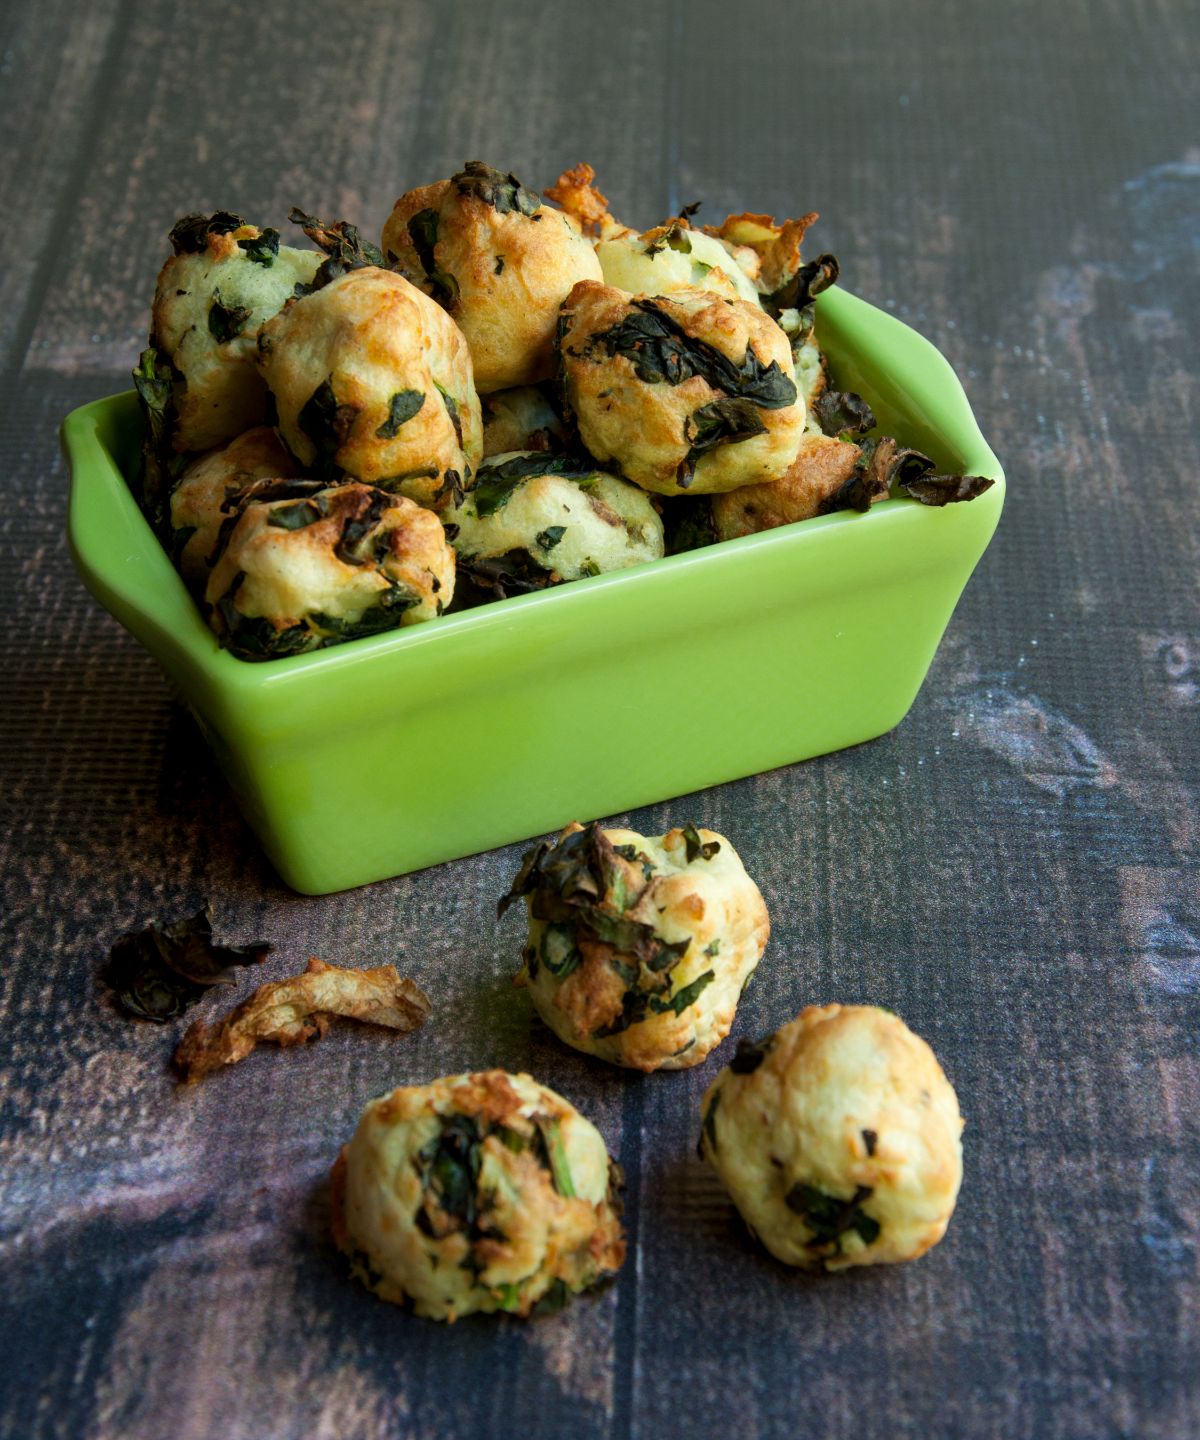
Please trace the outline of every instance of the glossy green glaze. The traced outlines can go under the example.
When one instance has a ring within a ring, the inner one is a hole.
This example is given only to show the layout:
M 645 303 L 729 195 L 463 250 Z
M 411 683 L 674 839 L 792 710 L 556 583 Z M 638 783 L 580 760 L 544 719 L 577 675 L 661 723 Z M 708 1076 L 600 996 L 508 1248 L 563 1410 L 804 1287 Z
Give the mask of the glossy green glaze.
M 62 429 L 72 477 L 68 532 L 76 565 L 93 595 L 152 652 L 188 701 L 273 864 L 287 883 L 305 893 L 333 892 L 698 789 L 872 739 L 899 723 L 914 699 L 959 596 L 997 525 L 1003 501 L 1003 475 L 946 360 L 911 328 L 836 288 L 819 300 L 820 335 L 839 387 L 862 391 L 875 408 L 882 429 L 930 453 L 942 469 L 995 476 L 997 484 L 977 501 L 932 510 L 907 500 L 886 501 L 865 514 L 839 513 L 304 656 L 262 663 L 243 663 L 221 649 L 141 515 L 124 480 L 136 463 L 140 421 L 132 392 L 72 412 Z

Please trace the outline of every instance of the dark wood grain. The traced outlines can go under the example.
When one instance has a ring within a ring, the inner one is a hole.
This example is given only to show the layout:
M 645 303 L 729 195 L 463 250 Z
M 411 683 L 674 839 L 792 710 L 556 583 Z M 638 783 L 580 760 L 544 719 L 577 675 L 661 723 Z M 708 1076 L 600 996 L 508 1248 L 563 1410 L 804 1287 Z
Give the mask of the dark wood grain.
M 830 6 L 367 4 L 60 5 L 52 1 L 4 19 L 5 263 L 0 269 L 0 340 L 9 376 L 0 440 L 11 503 L 0 536 L 5 662 L 0 711 L 0 1035 L 1 1433 L 36 1440 L 213 1440 L 712 1435 L 1184 1440 L 1200 1431 L 1200 1117 L 1200 550 L 1196 397 L 1200 170 L 1193 131 L 1200 38 L 1190 7 L 1171 3 L 974 6 L 916 0 Z M 814 239 L 839 253 L 846 284 L 922 329 L 953 361 L 1010 479 L 1008 509 L 909 718 L 877 743 L 636 813 L 646 834 L 694 817 L 731 836 L 768 900 L 774 936 L 734 1030 L 758 1035 L 816 1000 L 871 1000 L 898 1010 L 938 1050 L 968 1115 L 963 1196 L 945 1242 L 916 1265 L 806 1280 L 754 1248 L 694 1147 L 698 1099 L 716 1067 L 645 1079 L 595 1066 L 555 1043 L 514 988 L 520 922 L 493 918 L 520 846 L 323 900 L 293 896 L 270 874 L 194 728 L 147 655 L 88 599 L 69 568 L 55 424 L 73 406 L 125 385 L 169 225 L 182 211 L 227 206 L 277 225 L 293 202 L 378 227 L 396 195 L 479 154 L 538 184 L 587 157 L 622 217 L 646 225 L 696 198 L 706 210 L 823 211 Z M 631 1257 L 613 1290 L 546 1323 L 423 1324 L 377 1302 L 347 1278 L 328 1241 L 327 1169 L 366 1099 L 396 1084 L 492 1064 L 533 1071 L 593 1117 L 627 1169 Z M 434 995 L 435 1020 L 410 1041 L 336 1030 L 312 1050 L 262 1054 L 189 1094 L 165 1073 L 175 1034 L 123 1021 L 102 1004 L 95 975 L 109 940 L 147 917 L 185 914 L 210 898 L 227 937 L 273 939 L 267 979 L 298 969 L 306 957 L 400 965 Z

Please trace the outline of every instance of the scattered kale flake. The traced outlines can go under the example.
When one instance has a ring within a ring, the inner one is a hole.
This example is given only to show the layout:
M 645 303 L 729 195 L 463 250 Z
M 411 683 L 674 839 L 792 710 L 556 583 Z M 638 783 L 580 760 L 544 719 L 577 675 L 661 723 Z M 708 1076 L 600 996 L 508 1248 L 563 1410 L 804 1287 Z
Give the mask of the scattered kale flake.
M 439 224 L 438 212 L 431 208 L 427 208 L 413 215 L 408 224 L 408 233 L 420 263 L 431 286 L 435 299 L 445 306 L 450 306 L 460 293 L 456 278 L 449 272 L 440 270 L 436 264 L 435 253 Z
M 745 1075 L 754 1073 L 764 1061 L 774 1042 L 774 1034 L 754 1043 L 746 1038 L 739 1039 L 734 1057 L 730 1063 L 732 1073 Z
M 280 236 L 278 229 L 267 228 L 257 237 L 239 239 L 237 243 L 251 261 L 270 269 L 279 252 Z
M 825 290 L 838 281 L 840 268 L 837 259 L 832 254 L 826 253 L 800 267 L 777 291 L 763 298 L 764 307 L 772 315 L 777 317 L 784 309 L 796 309 L 802 312 Z
M 326 222 L 294 206 L 289 213 L 289 220 L 302 228 L 306 236 L 325 252 L 326 258 L 309 284 L 296 286 L 296 294 L 301 296 L 312 293 L 353 270 L 368 267 L 387 268 L 383 253 L 372 244 L 362 239 L 356 226 L 346 221 Z
M 207 319 L 210 333 L 219 344 L 227 343 L 239 335 L 251 313 L 251 308 L 243 306 L 226 307 L 222 302 L 219 291 L 215 291 Z
M 330 379 L 326 379 L 313 393 L 299 412 L 297 419 L 300 428 L 313 444 L 316 452 L 312 468 L 321 478 L 331 478 L 339 472 L 335 456 L 348 436 L 359 412 L 357 406 L 339 404 Z
M 794 1185 L 784 1198 L 788 1208 L 801 1217 L 813 1232 L 812 1246 L 839 1253 L 842 1235 L 854 1230 L 868 1246 L 877 1238 L 881 1228 L 879 1222 L 861 1210 L 860 1204 L 873 1193 L 871 1187 L 859 1186 L 849 1201 L 832 1196 L 811 1185 L 801 1182 Z
M 719 851 L 721 844 L 717 841 L 701 842 L 699 834 L 695 826 L 690 823 L 684 827 L 682 832 L 685 840 L 686 858 L 689 864 L 693 862 L 698 858 L 708 861 Z
M 447 413 L 451 421 L 455 431 L 457 443 L 461 450 L 463 444 L 463 434 L 461 418 L 458 406 L 452 394 L 435 381 L 438 390 Z
M 474 197 L 493 207 L 500 214 L 516 211 L 527 217 L 532 217 L 540 207 L 540 199 L 538 195 L 525 189 L 512 173 L 505 174 L 480 161 L 468 161 L 461 172 L 453 177 L 451 183 L 461 195 Z
M 565 533 L 566 527 L 561 525 L 549 527 L 536 535 L 537 543 L 544 550 L 549 550 L 558 545 Z
M 162 1024 L 179 1016 L 213 985 L 233 985 L 235 968 L 261 962 L 272 948 L 264 941 L 242 946 L 222 946 L 213 943 L 211 910 L 207 906 L 192 917 L 161 927 L 155 921 L 143 930 L 122 935 L 111 948 L 104 976 L 122 1009 L 134 1016 Z
M 240 228 L 246 223 L 242 217 L 231 212 L 218 211 L 210 215 L 190 214 L 179 219 L 168 234 L 175 255 L 203 253 L 207 248 L 209 236 L 228 234 Z
M 867 1128 L 861 1131 L 862 1137 L 868 1156 L 874 1156 L 876 1149 L 878 1137 L 875 1130 Z
M 574 479 L 585 479 L 595 473 L 594 465 L 567 455 L 539 452 L 528 454 L 519 454 L 499 464 L 483 463 L 471 492 L 477 517 L 485 518 L 502 508 L 522 482 L 531 477 L 552 474 Z
M 375 433 L 377 438 L 389 440 L 395 438 L 401 427 L 421 410 L 426 397 L 422 391 L 414 389 L 407 389 L 393 394 L 391 399 L 388 418 L 378 427 Z
M 875 427 L 876 421 L 870 406 L 861 396 L 854 392 L 825 391 L 816 400 L 814 410 L 823 433 L 828 436 L 838 436 L 843 438 L 865 434 Z
M 907 495 L 925 505 L 940 507 L 948 504 L 973 500 L 994 486 L 994 479 L 982 476 L 948 475 L 936 475 L 932 474 L 915 479 L 900 479 L 899 484 Z

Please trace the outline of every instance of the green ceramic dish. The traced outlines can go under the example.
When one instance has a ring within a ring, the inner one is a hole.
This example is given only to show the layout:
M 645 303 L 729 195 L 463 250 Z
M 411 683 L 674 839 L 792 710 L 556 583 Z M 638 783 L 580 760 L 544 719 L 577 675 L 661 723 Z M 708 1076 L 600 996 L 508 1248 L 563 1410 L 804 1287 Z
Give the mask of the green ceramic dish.
M 62 435 L 72 474 L 68 529 L 76 565 L 91 592 L 157 659 L 189 704 L 270 858 L 287 884 L 307 894 L 337 891 L 699 789 L 871 739 L 897 725 L 915 697 L 960 594 L 997 525 L 1003 501 L 1003 475 L 948 364 L 928 342 L 897 320 L 835 288 L 819 299 L 821 336 L 839 386 L 865 394 L 884 430 L 929 453 L 942 469 L 993 476 L 997 485 L 973 502 L 933 510 L 908 500 L 888 500 L 864 515 L 839 513 L 307 655 L 261 663 L 243 663 L 221 649 L 134 502 L 124 478 L 135 468 L 141 425 L 132 392 L 86 405 L 66 418 Z

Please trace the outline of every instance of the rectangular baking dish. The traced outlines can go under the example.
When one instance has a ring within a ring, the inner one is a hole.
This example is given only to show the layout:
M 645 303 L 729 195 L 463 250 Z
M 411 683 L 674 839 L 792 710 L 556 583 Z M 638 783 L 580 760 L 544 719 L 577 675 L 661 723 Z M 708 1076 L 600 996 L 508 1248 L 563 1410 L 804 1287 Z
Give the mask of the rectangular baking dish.
M 125 479 L 136 471 L 141 424 L 133 392 L 94 402 L 69 414 L 61 432 L 71 474 L 69 537 L 75 563 L 88 589 L 155 657 L 189 705 L 271 861 L 287 884 L 309 895 L 334 892 L 657 801 L 866 741 L 897 725 L 916 695 L 961 592 L 995 530 L 1003 503 L 1003 476 L 948 362 L 916 331 L 836 287 L 818 300 L 819 330 L 837 385 L 866 395 L 886 432 L 930 454 L 942 470 L 994 476 L 996 485 L 976 501 L 934 509 L 903 499 L 885 501 L 864 515 L 842 512 L 302 656 L 261 663 L 242 662 L 221 649 L 136 505 Z

